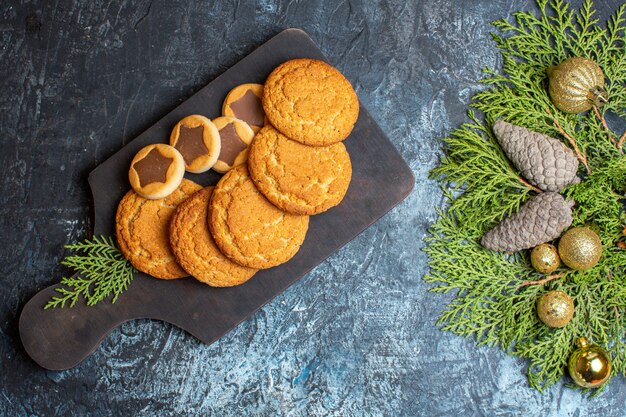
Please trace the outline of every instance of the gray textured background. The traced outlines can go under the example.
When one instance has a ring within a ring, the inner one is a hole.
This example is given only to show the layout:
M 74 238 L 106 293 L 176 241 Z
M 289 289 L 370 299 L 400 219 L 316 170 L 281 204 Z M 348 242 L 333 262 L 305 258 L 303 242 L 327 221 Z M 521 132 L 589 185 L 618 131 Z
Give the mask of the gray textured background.
M 441 205 L 441 192 L 426 176 L 442 154 L 440 138 L 464 120 L 465 110 L 485 66 L 497 67 L 501 61 L 489 37 L 489 22 L 519 9 L 534 10 L 534 3 L 498 0 L 462 1 L 296 1 L 166 1 L 108 2 L 79 0 L 29 2 L 3 1 L 0 7 L 0 135 L 3 145 L 0 160 L 4 175 L 1 185 L 0 227 L 1 239 L 0 354 L 2 358 L 0 413 L 9 416 L 46 415 L 268 415 L 587 416 L 625 416 L 626 382 L 619 376 L 595 401 L 559 384 L 542 395 L 529 388 L 525 378 L 525 362 L 437 329 L 434 323 L 445 299 L 428 293 L 420 277 L 426 272 L 426 257 L 420 250 L 428 226 L 435 218 L 435 206 Z M 64 254 L 63 244 L 82 238 L 90 231 L 88 172 L 186 98 L 273 35 L 290 26 L 305 29 L 332 62 L 352 81 L 361 99 L 413 169 L 417 180 L 415 190 L 405 202 L 216 344 L 206 346 L 171 325 L 147 320 L 123 324 L 84 364 L 65 372 L 44 371 L 27 357 L 20 343 L 16 324 L 23 304 L 40 289 L 57 281 L 66 271 L 57 264 Z M 602 1 L 602 16 L 607 16 L 621 1 Z

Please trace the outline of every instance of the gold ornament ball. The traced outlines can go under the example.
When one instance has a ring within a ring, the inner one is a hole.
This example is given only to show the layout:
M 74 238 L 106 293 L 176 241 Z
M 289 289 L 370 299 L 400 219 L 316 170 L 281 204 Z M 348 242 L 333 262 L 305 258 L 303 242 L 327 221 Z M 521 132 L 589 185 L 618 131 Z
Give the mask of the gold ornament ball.
M 547 292 L 540 297 L 537 302 L 537 315 L 542 322 L 549 327 L 554 328 L 559 328 L 563 327 L 569 323 L 573 317 L 574 313 L 574 303 L 570 296 L 565 292 L 557 290 L 553 290 Z
M 591 268 L 597 264 L 602 254 L 602 243 L 597 234 L 587 227 L 576 227 L 569 230 L 561 237 L 558 247 L 558 252 L 561 259 L 565 265 L 574 270 L 586 270 Z
M 568 368 L 570 375 L 576 384 L 585 388 L 597 388 L 609 379 L 612 367 L 611 359 L 605 350 L 596 345 L 590 345 L 585 337 L 580 337 L 576 342 L 578 348 L 572 354 L 569 359 Z
M 604 87 L 604 74 L 602 70 L 593 60 L 582 57 L 573 57 L 564 61 L 558 65 L 547 69 L 549 81 L 549 94 L 552 101 L 557 108 L 562 111 L 568 113 L 580 113 L 591 109 L 593 105 L 599 107 L 609 100 Z
M 534 269 L 541 273 L 547 274 L 555 271 L 560 265 L 560 258 L 556 247 L 550 244 L 545 243 L 537 246 L 531 251 L 531 263 Z

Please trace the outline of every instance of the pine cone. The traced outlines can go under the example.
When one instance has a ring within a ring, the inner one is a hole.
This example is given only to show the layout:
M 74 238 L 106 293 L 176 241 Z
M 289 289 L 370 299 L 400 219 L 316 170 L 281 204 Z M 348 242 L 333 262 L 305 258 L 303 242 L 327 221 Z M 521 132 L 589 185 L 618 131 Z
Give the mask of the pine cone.
M 578 168 L 578 160 L 574 152 L 568 148 L 560 141 L 543 134 L 499 120 L 493 124 L 493 130 L 500 145 L 507 157 L 529 182 L 542 190 L 558 192 L 568 185 L 581 181 L 576 175 Z
M 558 238 L 565 228 L 569 227 L 572 222 L 572 216 L 571 209 L 574 204 L 572 200 L 566 201 L 560 193 L 544 192 L 532 198 L 523 205 L 518 212 L 510 216 L 484 235 L 481 241 L 482 246 L 495 251 L 506 252 L 513 252 L 534 247 L 538 245 Z

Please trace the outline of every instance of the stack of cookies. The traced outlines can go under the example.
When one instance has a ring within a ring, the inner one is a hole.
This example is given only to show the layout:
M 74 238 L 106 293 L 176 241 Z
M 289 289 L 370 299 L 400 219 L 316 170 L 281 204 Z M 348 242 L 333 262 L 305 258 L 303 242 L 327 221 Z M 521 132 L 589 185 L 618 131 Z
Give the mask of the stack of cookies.
M 130 165 L 129 177 L 132 187 L 119 204 L 116 219 L 117 238 L 122 252 L 138 270 L 158 278 L 171 279 L 191 275 L 210 286 L 225 287 L 243 284 L 260 269 L 270 268 L 288 261 L 297 253 L 306 236 L 310 216 L 321 213 L 339 204 L 345 196 L 351 179 L 352 169 L 348 153 L 342 142 L 351 132 L 359 113 L 358 99 L 351 85 L 339 71 L 324 62 L 310 59 L 297 59 L 283 63 L 272 72 L 264 85 L 244 84 L 231 91 L 224 102 L 223 116 L 211 121 L 202 116 L 190 116 L 180 121 L 173 129 L 169 145 L 155 144 L 141 150 Z M 215 187 L 203 187 L 183 178 L 181 171 L 201 172 L 210 168 L 225 173 Z

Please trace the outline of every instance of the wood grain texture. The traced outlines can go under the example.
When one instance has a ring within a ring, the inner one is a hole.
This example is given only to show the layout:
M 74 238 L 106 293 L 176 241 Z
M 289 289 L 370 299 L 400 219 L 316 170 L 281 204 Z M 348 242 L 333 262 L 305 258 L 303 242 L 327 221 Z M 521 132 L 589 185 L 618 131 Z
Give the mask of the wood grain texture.
M 406 197 L 414 186 L 414 178 L 409 168 L 364 107 L 349 139 L 345 143 L 353 163 L 353 181 L 342 203 L 324 214 L 312 217 L 306 239 L 297 255 L 284 265 L 259 272 L 248 282 L 238 287 L 217 289 L 208 287 L 191 278 L 179 280 L 156 280 L 142 273 L 137 273 L 129 288 L 115 304 L 103 303 L 90 307 L 79 301 L 73 308 L 44 310 L 43 306 L 54 294 L 55 285 L 41 291 L 26 304 L 20 318 L 20 335 L 27 353 L 42 367 L 53 370 L 62 370 L 75 366 L 96 349 L 104 338 L 115 328 L 125 321 L 140 318 L 158 319 L 171 323 L 187 331 L 205 343 L 211 343 L 248 317 L 361 232 Z M 223 99 L 232 88 L 246 82 L 262 83 L 272 69 L 287 60 L 299 57 L 324 59 L 322 53 L 302 30 L 288 29 L 271 39 L 183 103 L 94 170 L 88 177 L 94 203 L 94 234 L 112 236 L 115 232 L 115 215 L 118 203 L 129 188 L 126 172 L 131 160 L 139 149 L 160 139 L 165 139 L 177 121 L 190 114 L 200 114 L 212 119 L 219 116 Z M 215 185 L 217 178 L 215 172 L 187 176 L 202 185 Z

